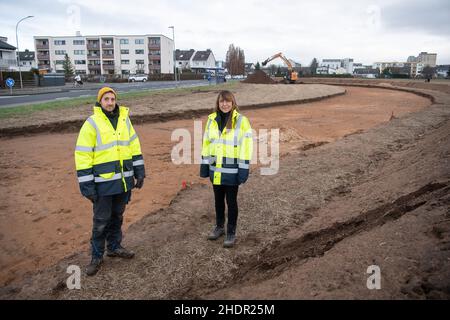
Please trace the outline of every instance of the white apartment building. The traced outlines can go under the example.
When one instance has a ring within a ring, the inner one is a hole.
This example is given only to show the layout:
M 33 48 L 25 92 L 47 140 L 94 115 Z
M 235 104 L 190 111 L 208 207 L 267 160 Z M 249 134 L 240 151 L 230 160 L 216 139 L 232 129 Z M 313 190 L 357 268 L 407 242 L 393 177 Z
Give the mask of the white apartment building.
M 63 72 L 63 63 L 67 53 L 77 74 L 100 75 L 114 74 L 123 75 L 144 73 L 151 74 L 173 74 L 174 67 L 173 62 L 174 47 L 173 40 L 163 35 L 111 35 L 81 36 L 78 32 L 76 36 L 57 37 L 47 36 L 34 36 L 36 59 L 36 63 L 39 69 L 45 69 L 56 72 Z
M 417 60 L 417 62 L 422 64 L 427 65 L 431 67 L 436 67 L 436 63 L 437 55 L 436 53 L 432 53 L 422 52 L 418 55 Z

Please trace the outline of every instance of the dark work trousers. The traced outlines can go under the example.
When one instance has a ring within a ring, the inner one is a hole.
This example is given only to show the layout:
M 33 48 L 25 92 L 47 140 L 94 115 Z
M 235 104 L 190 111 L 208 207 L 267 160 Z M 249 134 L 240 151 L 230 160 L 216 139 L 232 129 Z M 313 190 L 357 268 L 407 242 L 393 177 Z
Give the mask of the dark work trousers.
M 103 257 L 105 246 L 105 240 L 107 243 L 107 247 L 110 252 L 120 247 L 122 239 L 122 233 L 121 229 L 123 220 L 123 215 L 126 205 L 130 199 L 131 191 L 129 191 L 124 193 L 107 196 L 99 196 L 93 207 L 94 214 L 93 219 L 93 225 L 91 243 L 92 253 L 92 257 L 99 258 Z
M 227 234 L 235 234 L 238 215 L 238 210 L 237 197 L 239 185 L 232 186 L 224 185 L 213 185 L 214 192 L 215 198 L 216 220 L 216 225 L 223 228 L 225 220 L 225 197 L 227 202 L 228 213 Z

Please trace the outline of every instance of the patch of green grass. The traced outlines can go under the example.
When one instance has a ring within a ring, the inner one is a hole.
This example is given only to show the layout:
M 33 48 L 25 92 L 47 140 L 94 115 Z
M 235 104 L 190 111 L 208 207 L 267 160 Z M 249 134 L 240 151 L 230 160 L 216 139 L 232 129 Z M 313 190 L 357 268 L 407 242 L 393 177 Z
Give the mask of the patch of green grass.
M 24 105 L 13 107 L 0 108 L 0 119 L 3 119 L 18 116 L 26 116 L 39 111 L 75 108 L 95 104 L 95 96 L 90 97 L 74 98 L 34 104 Z M 229 82 L 219 85 L 210 85 L 184 88 L 149 90 L 138 91 L 136 92 L 120 93 L 119 97 L 119 101 L 131 100 L 135 98 L 142 98 L 149 97 L 156 94 L 162 94 L 168 96 L 182 94 L 188 94 L 194 91 L 199 92 L 205 92 L 221 90 L 231 90 L 238 86 L 238 82 Z

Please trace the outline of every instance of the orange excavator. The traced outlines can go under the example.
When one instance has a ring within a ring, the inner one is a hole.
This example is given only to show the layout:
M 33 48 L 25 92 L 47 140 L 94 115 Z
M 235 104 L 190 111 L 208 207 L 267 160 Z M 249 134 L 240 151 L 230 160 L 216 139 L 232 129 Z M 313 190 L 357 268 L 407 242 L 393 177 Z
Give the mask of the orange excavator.
M 267 65 L 267 63 L 277 58 L 281 58 L 287 66 L 288 68 L 288 73 L 286 79 L 287 83 L 295 83 L 298 78 L 298 73 L 294 70 L 291 62 L 280 52 L 268 58 L 264 61 L 262 63 L 263 66 Z

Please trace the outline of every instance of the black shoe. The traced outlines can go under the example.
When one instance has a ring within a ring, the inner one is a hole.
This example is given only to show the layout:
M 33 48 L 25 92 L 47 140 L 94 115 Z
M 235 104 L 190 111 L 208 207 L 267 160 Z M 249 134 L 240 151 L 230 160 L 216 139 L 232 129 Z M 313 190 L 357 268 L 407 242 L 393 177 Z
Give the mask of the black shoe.
M 132 259 L 135 255 L 135 253 L 122 247 L 120 247 L 113 251 L 107 251 L 107 256 L 110 257 L 117 257 L 127 259 Z
M 216 226 L 214 230 L 209 234 L 207 239 L 210 240 L 216 240 L 220 237 L 225 234 L 225 231 L 223 227 L 218 227 Z
M 224 239 L 223 247 L 228 248 L 230 248 L 234 246 L 236 238 L 235 234 L 227 234 L 225 241 Z
M 86 268 L 86 273 L 88 276 L 92 276 L 96 274 L 100 269 L 102 262 L 103 264 L 103 259 L 101 258 L 92 258 L 91 262 L 90 263 Z

